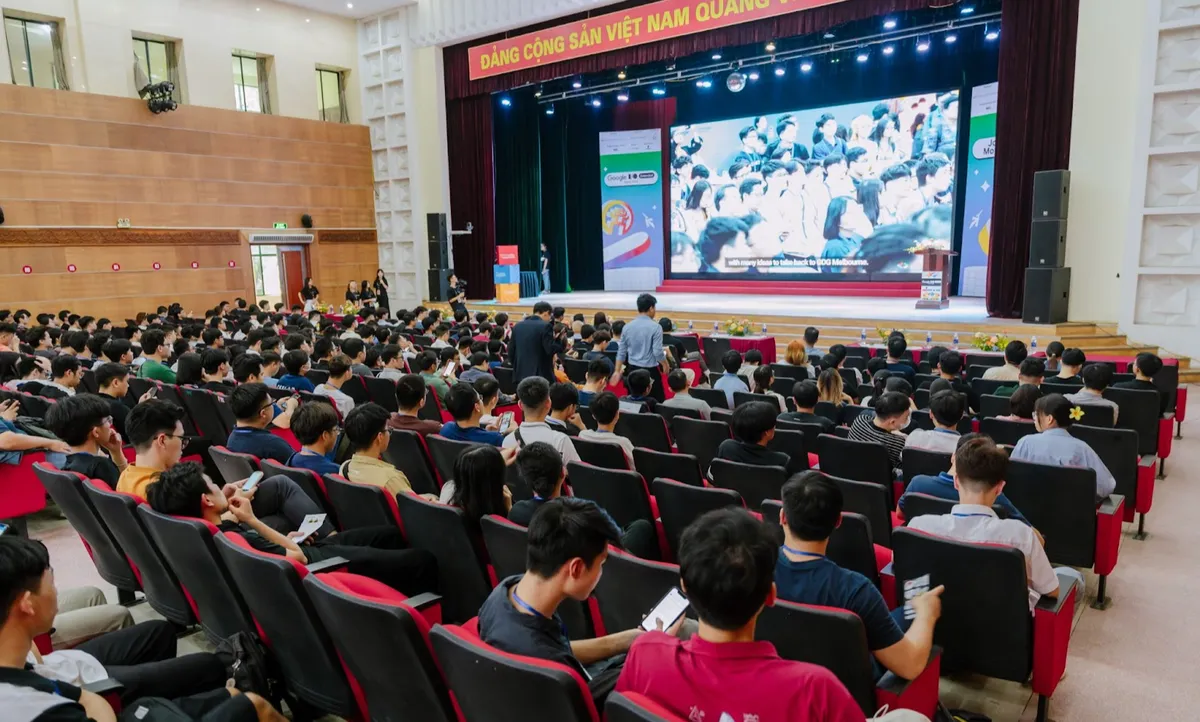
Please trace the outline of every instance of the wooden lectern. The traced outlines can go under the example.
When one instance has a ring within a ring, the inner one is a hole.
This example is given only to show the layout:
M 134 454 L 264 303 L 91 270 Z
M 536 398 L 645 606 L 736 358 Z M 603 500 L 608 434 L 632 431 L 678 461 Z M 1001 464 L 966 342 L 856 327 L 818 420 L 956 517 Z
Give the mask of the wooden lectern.
M 944 309 L 949 307 L 949 287 L 951 274 L 950 259 L 958 254 L 949 250 L 936 249 L 930 248 L 916 252 L 915 255 L 923 257 L 923 266 L 920 295 L 916 305 L 916 309 Z

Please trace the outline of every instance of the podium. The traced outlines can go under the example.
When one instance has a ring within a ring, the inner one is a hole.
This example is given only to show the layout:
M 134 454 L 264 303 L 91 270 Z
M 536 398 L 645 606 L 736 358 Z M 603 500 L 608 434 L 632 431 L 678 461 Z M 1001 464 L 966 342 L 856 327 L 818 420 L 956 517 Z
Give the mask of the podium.
M 950 259 L 958 254 L 949 250 L 935 249 L 931 248 L 917 251 L 914 255 L 923 257 L 923 268 L 921 276 L 921 287 L 920 296 L 916 304 L 916 309 L 944 309 L 949 307 L 949 287 L 951 274 Z

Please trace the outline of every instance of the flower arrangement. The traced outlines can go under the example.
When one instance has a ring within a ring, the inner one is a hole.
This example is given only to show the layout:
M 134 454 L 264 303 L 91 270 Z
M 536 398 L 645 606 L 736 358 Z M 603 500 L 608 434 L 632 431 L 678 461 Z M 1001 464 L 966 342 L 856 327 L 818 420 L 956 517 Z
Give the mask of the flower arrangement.
M 743 337 L 751 333 L 752 324 L 749 319 L 729 319 L 724 324 L 724 330 L 728 335 L 738 337 Z
M 882 327 L 877 327 L 876 331 L 880 339 L 885 342 L 894 333 L 904 334 L 904 330 L 892 328 L 890 329 L 886 329 Z
M 971 343 L 973 347 L 981 351 L 1003 351 L 1009 342 L 1008 337 L 998 334 L 993 334 L 989 335 L 981 332 L 974 333 Z
M 346 302 L 340 309 L 341 314 L 345 316 L 357 315 L 358 311 L 357 307 L 351 302 Z

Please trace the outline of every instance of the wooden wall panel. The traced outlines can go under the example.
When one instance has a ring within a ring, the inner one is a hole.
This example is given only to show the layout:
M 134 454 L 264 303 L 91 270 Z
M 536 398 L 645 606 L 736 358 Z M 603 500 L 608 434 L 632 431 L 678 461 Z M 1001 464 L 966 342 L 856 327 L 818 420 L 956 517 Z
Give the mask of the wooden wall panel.
M 37 311 L 63 308 L 121 319 L 176 300 L 197 312 L 238 296 L 254 298 L 248 234 L 282 221 L 299 230 L 301 214 L 311 214 L 318 228 L 358 229 L 367 235 L 346 236 L 324 245 L 318 240 L 309 248 L 309 263 L 317 282 L 338 300 L 349 279 L 373 278 L 377 265 L 372 158 L 368 128 L 183 105 L 176 112 L 152 115 L 141 100 L 0 85 L 0 200 L 7 222 L 0 230 L 0 308 L 24 307 Z M 178 234 L 149 238 L 141 229 L 179 229 Z M 114 231 L 117 218 L 130 218 L 133 230 Z M 240 230 L 234 238 L 206 229 Z

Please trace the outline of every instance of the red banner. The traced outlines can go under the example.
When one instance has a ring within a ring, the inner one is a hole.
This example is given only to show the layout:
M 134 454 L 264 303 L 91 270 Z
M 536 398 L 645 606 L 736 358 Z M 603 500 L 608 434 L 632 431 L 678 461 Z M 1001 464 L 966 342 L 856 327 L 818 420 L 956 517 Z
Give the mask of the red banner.
M 469 49 L 470 79 L 474 80 L 546 64 L 602 53 L 620 48 L 655 42 L 661 40 L 834 4 L 844 0 L 661 0 L 621 12 L 615 12 L 475 47 Z

